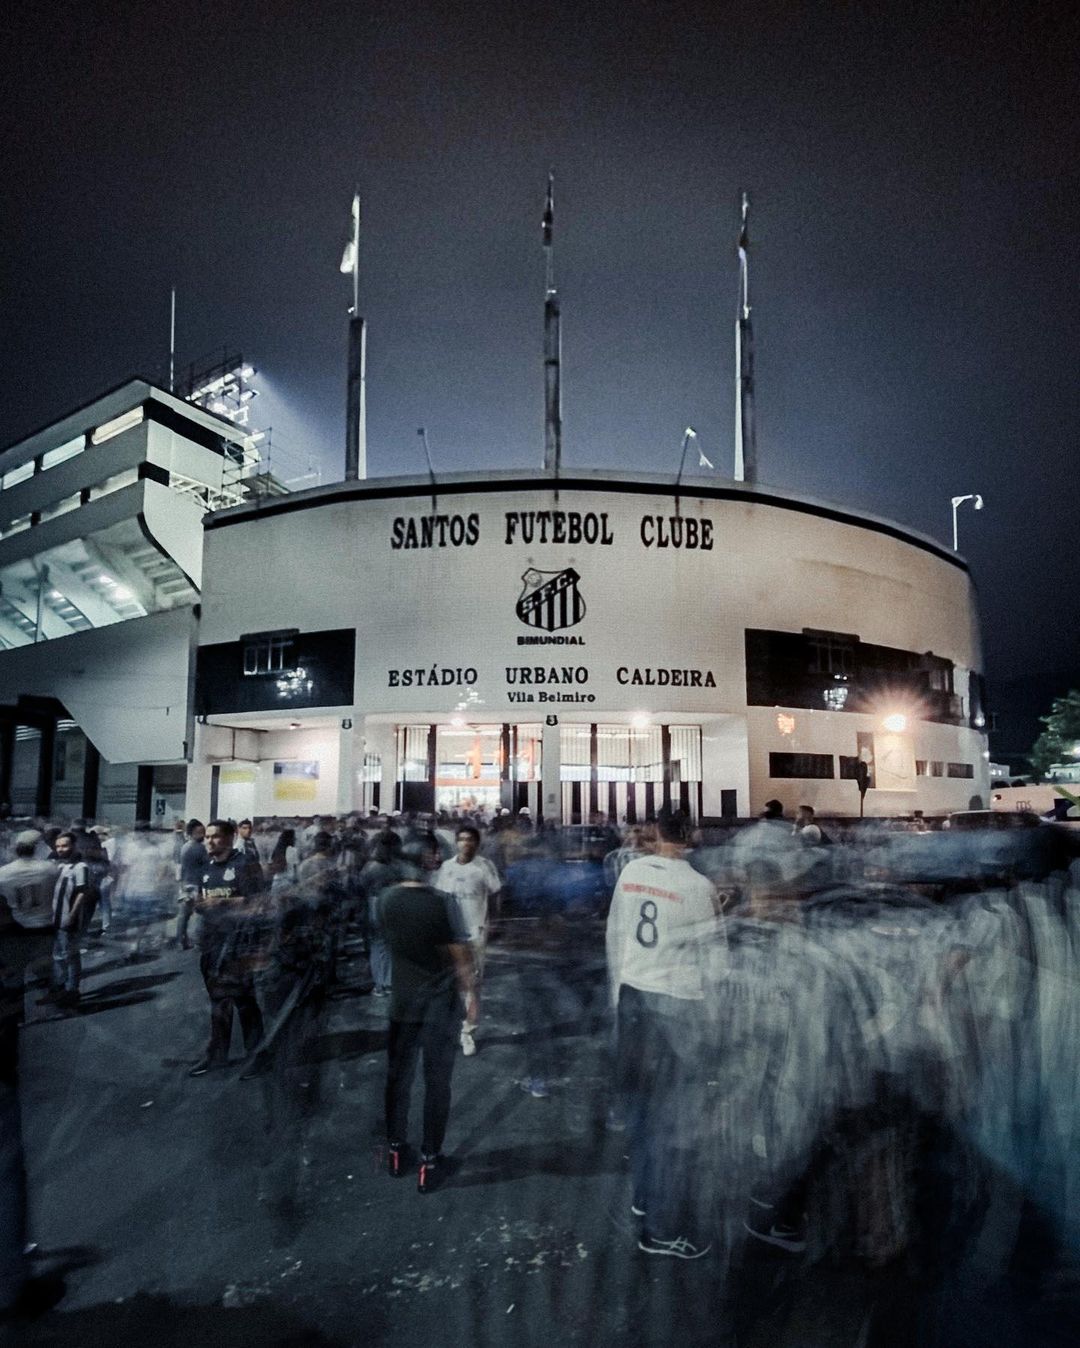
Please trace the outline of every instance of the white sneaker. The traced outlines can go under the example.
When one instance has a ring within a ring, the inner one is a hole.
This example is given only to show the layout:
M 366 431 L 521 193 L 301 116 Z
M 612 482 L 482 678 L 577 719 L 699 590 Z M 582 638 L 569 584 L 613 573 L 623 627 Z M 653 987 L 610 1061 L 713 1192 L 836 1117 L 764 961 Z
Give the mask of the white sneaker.
M 473 1032 L 463 1029 L 460 1036 L 461 1048 L 464 1056 L 474 1056 L 477 1051 Z

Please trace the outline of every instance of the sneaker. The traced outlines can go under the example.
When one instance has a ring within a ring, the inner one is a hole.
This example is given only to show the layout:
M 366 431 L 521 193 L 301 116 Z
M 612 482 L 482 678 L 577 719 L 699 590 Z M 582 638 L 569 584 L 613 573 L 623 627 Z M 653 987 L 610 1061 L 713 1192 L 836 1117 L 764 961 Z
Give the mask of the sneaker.
M 440 1157 L 436 1154 L 422 1153 L 418 1172 L 417 1189 L 420 1194 L 430 1193 L 436 1187 L 438 1176 L 438 1164 Z
M 550 1097 L 550 1091 L 546 1083 L 542 1078 L 535 1077 L 524 1079 L 518 1082 L 519 1088 L 535 1099 L 545 1099 Z
M 805 1231 L 783 1222 L 764 1220 L 756 1224 L 749 1220 L 744 1220 L 744 1229 L 754 1238 L 790 1253 L 802 1253 L 806 1247 Z
M 711 1244 L 697 1245 L 685 1237 L 679 1237 L 673 1240 L 663 1240 L 643 1233 L 638 1243 L 639 1249 L 648 1254 L 666 1255 L 688 1260 L 692 1260 L 702 1257 L 711 1249 Z
M 388 1174 L 393 1178 L 402 1178 L 405 1173 L 405 1149 L 402 1144 L 389 1143 L 387 1153 L 387 1166 Z
M 209 1059 L 204 1059 L 199 1062 L 188 1071 L 189 1077 L 200 1077 L 219 1067 L 221 1065 Z
M 644 1200 L 633 1199 L 630 1206 L 630 1211 L 632 1215 L 638 1218 L 644 1218 L 646 1215 L 646 1210 L 644 1206 Z
M 239 1080 L 248 1081 L 269 1074 L 273 1066 L 273 1062 L 269 1054 L 256 1054 L 252 1062 L 240 1073 Z
M 461 1049 L 464 1056 L 474 1056 L 477 1051 L 474 1035 L 471 1031 L 462 1030 L 460 1038 Z

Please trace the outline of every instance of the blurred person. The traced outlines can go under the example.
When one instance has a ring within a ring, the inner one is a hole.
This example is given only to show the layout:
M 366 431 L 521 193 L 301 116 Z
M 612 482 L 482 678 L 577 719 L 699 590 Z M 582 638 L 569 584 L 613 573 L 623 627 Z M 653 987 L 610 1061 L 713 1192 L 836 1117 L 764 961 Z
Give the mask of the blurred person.
M 19 1091 L 19 1062 L 20 1032 L 24 1019 L 24 988 L 40 957 L 39 928 L 21 926 L 15 919 L 6 899 L 0 894 L 0 1325 L 49 1310 L 63 1294 L 63 1283 L 56 1277 L 35 1277 L 29 1254 L 37 1248 L 27 1243 L 27 1181 Z M 36 843 L 23 844 L 29 855 L 14 858 L 41 864 L 31 856 Z M 0 1331 L 3 1342 L 14 1341 Z
M 294 888 L 298 884 L 299 872 L 299 854 L 296 845 L 296 831 L 292 828 L 285 828 L 281 832 L 274 846 L 267 868 L 271 879 L 271 892 L 276 893 Z
M 80 926 L 83 932 L 88 931 L 96 911 L 101 910 L 101 933 L 107 933 L 111 924 L 111 905 L 110 900 L 112 868 L 107 851 L 98 833 L 87 820 L 76 820 L 72 829 L 80 859 L 86 863 L 89 873 L 89 887 Z
M 308 854 L 301 861 L 298 868 L 298 877 L 301 884 L 325 886 L 331 876 L 336 876 L 337 868 L 335 858 L 333 837 L 329 832 L 321 830 L 313 836 Z
M 792 831 L 803 846 L 817 846 L 823 842 L 823 832 L 815 820 L 815 812 L 813 807 L 805 804 L 797 807 L 796 817 Z
M 194 905 L 201 918 L 199 929 L 200 967 L 210 1004 L 210 1035 L 204 1056 L 188 1073 L 196 1077 L 227 1065 L 234 1015 L 239 1019 L 246 1051 L 253 1054 L 263 1036 L 263 1022 L 256 995 L 251 946 L 252 921 L 261 917 L 258 901 L 262 892 L 262 876 L 234 845 L 235 831 L 230 821 L 214 820 L 207 826 L 205 843 L 208 855 L 199 878 L 199 892 Z
M 491 919 L 496 907 L 501 889 L 501 881 L 495 867 L 488 858 L 479 856 L 480 834 L 478 829 L 468 824 L 458 828 L 456 839 L 456 856 L 442 863 L 434 878 L 434 887 L 456 898 L 468 925 L 478 990 L 483 978 L 487 938 Z M 476 1052 L 475 1034 L 479 1015 L 479 996 L 472 1000 L 472 1014 L 462 1021 L 460 1036 L 461 1048 L 464 1056 L 473 1056 Z
M 633 1192 L 631 1212 L 644 1222 L 638 1244 L 643 1252 L 692 1260 L 705 1255 L 712 1246 L 701 1229 L 703 1220 L 695 1184 L 701 1143 L 698 1131 L 704 1116 L 705 991 L 713 978 L 724 936 L 715 889 L 685 858 L 686 819 L 679 814 L 663 813 L 657 820 L 658 841 L 655 854 L 628 862 L 617 882 L 607 922 L 606 941 L 611 996 L 617 1019 L 617 1084 L 628 1115 Z
M 49 931 L 52 921 L 52 902 L 57 872 L 57 863 L 47 859 L 39 859 L 35 855 L 40 836 L 35 830 L 25 830 L 16 835 L 13 859 L 0 868 L 0 895 L 8 904 L 14 922 L 26 930 Z
M 52 927 L 53 899 L 58 868 L 57 862 L 35 858 L 35 851 L 40 835 L 33 829 L 16 834 L 13 858 L 0 868 L 0 908 L 5 905 L 10 921 L 7 937 L 9 943 L 16 942 L 20 953 L 19 969 L 24 980 L 33 986 L 47 978 L 53 941 Z
M 190 835 L 187 831 L 187 821 L 176 815 L 172 823 L 172 859 L 178 868 L 182 851 Z
M 406 872 L 402 857 L 402 843 L 398 835 L 389 827 L 376 834 L 370 849 L 369 857 L 360 874 L 360 885 L 367 908 L 368 924 L 369 956 L 374 995 L 378 997 L 388 996 L 391 991 L 391 965 L 390 952 L 378 916 L 378 899 L 383 892 L 406 877 Z
M 467 1019 L 475 1010 L 475 972 L 469 938 L 469 925 L 456 898 L 433 887 L 431 881 L 441 855 L 436 840 L 430 835 L 409 845 L 404 857 L 414 868 L 411 876 L 382 891 L 377 901 L 377 920 L 389 948 L 392 969 L 387 1048 L 388 1056 L 385 1101 L 389 1175 L 398 1179 L 405 1173 L 410 1093 L 418 1061 L 422 1058 L 424 1081 L 423 1131 L 418 1176 L 418 1191 L 428 1194 L 437 1181 L 451 1105 L 451 1083 L 463 1006 Z
M 74 1009 L 80 1002 L 81 957 L 80 951 L 81 919 L 90 883 L 89 869 L 78 855 L 75 836 L 69 832 L 59 834 L 54 844 L 59 864 L 53 895 L 53 970 L 51 998 L 58 1006 Z
M 605 878 L 610 887 L 614 888 L 620 874 L 628 862 L 647 854 L 651 849 L 646 845 L 644 827 L 636 825 L 630 825 L 624 839 L 618 847 L 609 851 L 603 859 Z
M 180 851 L 175 943 L 185 950 L 191 950 L 192 944 L 187 934 L 191 916 L 194 911 L 202 875 L 208 856 L 204 841 L 206 830 L 201 821 L 192 818 L 185 827 L 186 841 Z
M 253 822 L 249 819 L 243 819 L 238 823 L 235 844 L 237 848 L 242 853 L 249 864 L 261 867 L 261 860 L 257 843 L 254 837 Z
M 123 859 L 119 881 L 114 891 L 118 900 L 117 905 L 128 928 L 134 928 L 135 943 L 130 953 L 132 958 L 138 954 L 143 935 L 149 924 L 172 909 L 175 890 L 175 872 L 170 873 L 170 865 L 156 837 L 146 824 L 140 825 L 124 840 Z M 170 848 L 170 840 L 165 838 L 165 848 Z

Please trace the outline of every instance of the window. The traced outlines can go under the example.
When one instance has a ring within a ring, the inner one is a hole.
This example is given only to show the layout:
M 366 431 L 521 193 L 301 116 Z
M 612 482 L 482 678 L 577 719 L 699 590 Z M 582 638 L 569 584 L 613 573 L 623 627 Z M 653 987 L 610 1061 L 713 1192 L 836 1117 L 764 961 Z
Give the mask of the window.
M 846 683 L 838 682 L 832 686 L 825 688 L 823 692 L 823 701 L 826 709 L 833 711 L 844 711 L 850 690 Z
M 42 457 L 41 466 L 43 471 L 66 461 L 83 452 L 85 445 L 84 437 L 80 436 L 57 448 L 46 452 Z
M 91 444 L 98 445 L 141 423 L 144 416 L 142 407 L 137 407 L 126 412 L 97 427 L 91 434 Z
M 2 483 L 2 488 L 7 489 L 27 480 L 34 475 L 34 461 L 31 459 L 25 463 L 9 470 L 3 474 Z
M 855 644 L 858 639 L 842 634 L 805 631 L 808 651 L 808 672 L 850 676 L 855 673 Z
M 243 649 L 243 671 L 245 676 L 251 676 L 281 672 L 290 667 L 292 651 L 294 641 L 292 636 L 275 635 L 246 642 Z
M 834 778 L 834 762 L 832 754 L 769 753 L 769 775 L 773 778 L 830 779 Z
M 138 482 L 138 469 L 133 467 L 115 474 L 90 488 L 90 499 L 95 500 Z
M 73 494 L 41 509 L 40 516 L 40 523 L 77 509 L 81 502 L 81 496 L 78 491 Z
M 947 775 L 949 778 L 972 779 L 974 776 L 974 767 L 971 763 L 949 762 L 947 766 Z
M 920 760 L 916 759 L 915 762 L 916 776 L 920 776 L 924 777 L 928 775 L 928 762 L 925 760 Z

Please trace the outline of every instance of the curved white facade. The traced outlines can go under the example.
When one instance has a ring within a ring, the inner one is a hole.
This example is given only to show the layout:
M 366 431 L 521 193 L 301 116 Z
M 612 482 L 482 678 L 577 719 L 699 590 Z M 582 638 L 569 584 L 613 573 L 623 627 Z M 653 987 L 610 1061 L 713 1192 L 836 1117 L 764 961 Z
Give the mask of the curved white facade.
M 380 809 L 424 799 L 421 787 L 402 794 L 403 779 L 459 782 L 434 804 L 458 803 L 470 771 L 492 800 L 493 760 L 480 748 L 469 771 L 454 779 L 435 729 L 465 737 L 479 726 L 503 739 L 496 765 L 501 801 L 527 803 L 551 818 L 602 812 L 641 814 L 645 799 L 633 786 L 650 780 L 649 807 L 670 799 L 705 815 L 757 813 L 771 796 L 830 812 L 858 814 L 858 789 L 848 772 L 859 753 L 874 769 L 865 811 L 883 816 L 964 808 L 988 787 L 978 674 L 982 665 L 973 589 L 964 563 L 934 543 L 891 524 L 806 500 L 734 485 L 685 484 L 678 496 L 668 480 L 579 474 L 559 484 L 520 473 L 440 482 L 434 504 L 430 484 L 416 480 L 338 485 L 212 516 L 207 521 L 200 642 L 227 672 L 233 645 L 252 665 L 230 694 L 213 674 L 189 791 L 189 812 L 207 811 L 210 767 L 215 762 L 250 785 L 250 813 L 289 813 L 269 791 L 293 761 L 318 765 L 306 812 L 370 805 L 377 784 Z M 309 633 L 356 634 L 351 683 L 337 685 L 334 703 L 311 701 L 319 682 L 290 675 L 290 655 Z M 258 668 L 249 637 L 286 632 L 279 673 Z M 621 725 L 663 747 L 635 763 L 634 747 L 608 752 L 607 740 L 622 742 Z M 428 727 L 432 746 L 426 779 L 417 761 L 418 730 L 406 746 L 404 727 Z M 521 726 L 543 746 L 511 759 L 509 727 Z M 231 756 L 228 744 L 245 730 L 245 753 Z M 781 699 L 798 682 L 797 706 Z

